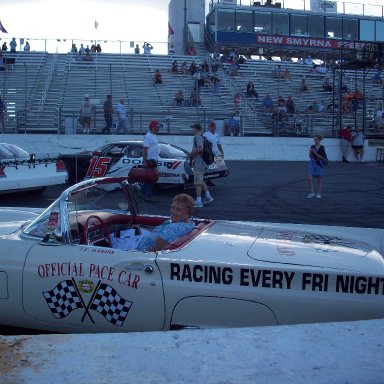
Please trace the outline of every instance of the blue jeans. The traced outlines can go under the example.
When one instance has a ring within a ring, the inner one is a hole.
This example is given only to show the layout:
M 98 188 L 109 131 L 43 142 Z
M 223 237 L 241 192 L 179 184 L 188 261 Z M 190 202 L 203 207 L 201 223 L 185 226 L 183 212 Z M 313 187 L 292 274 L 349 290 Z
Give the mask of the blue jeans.
M 127 134 L 128 132 L 126 125 L 126 123 L 125 119 L 120 119 L 117 126 L 117 133 L 122 133 Z
M 153 189 L 154 185 L 151 183 L 143 183 L 142 188 L 142 193 L 145 199 L 149 198 L 151 197 L 153 193 Z

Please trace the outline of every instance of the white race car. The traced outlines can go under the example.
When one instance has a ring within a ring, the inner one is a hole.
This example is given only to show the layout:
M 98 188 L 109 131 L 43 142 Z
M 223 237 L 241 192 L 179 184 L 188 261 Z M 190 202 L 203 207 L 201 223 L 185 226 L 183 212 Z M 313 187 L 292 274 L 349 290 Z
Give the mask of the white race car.
M 102 147 L 90 152 L 83 152 L 72 154 L 62 154 L 58 158 L 64 162 L 68 175 L 68 183 L 72 184 L 87 178 L 127 176 L 130 171 L 133 167 L 142 167 L 143 147 L 143 141 L 135 141 L 118 141 L 107 144 Z M 161 142 L 159 145 L 160 152 L 158 164 L 159 177 L 157 183 L 162 184 L 172 184 L 185 185 L 192 184 L 193 180 L 193 172 L 190 164 L 190 160 L 186 157 L 187 152 L 181 148 L 171 144 Z M 228 176 L 229 172 L 226 164 L 224 160 L 221 156 L 217 156 L 212 164 L 207 167 L 204 177 L 206 180 Z
M 29 190 L 44 191 L 47 186 L 66 183 L 67 174 L 63 162 L 56 159 L 58 158 L 37 158 L 34 154 L 30 154 L 17 146 L 12 144 L 4 143 L 0 143 L 0 193 L 9 193 L 14 191 Z
M 0 209 L 0 324 L 58 332 L 121 332 L 166 330 L 191 328 L 256 326 L 384 318 L 384 230 L 357 228 L 263 223 L 259 222 L 237 222 L 194 219 L 196 227 L 158 252 L 143 252 L 121 245 L 121 239 L 134 240 L 140 231 L 149 231 L 168 218 L 139 213 L 135 197 L 135 187 L 124 178 L 100 178 L 85 181 L 70 187 L 48 208 L 39 214 L 37 209 L 7 208 Z

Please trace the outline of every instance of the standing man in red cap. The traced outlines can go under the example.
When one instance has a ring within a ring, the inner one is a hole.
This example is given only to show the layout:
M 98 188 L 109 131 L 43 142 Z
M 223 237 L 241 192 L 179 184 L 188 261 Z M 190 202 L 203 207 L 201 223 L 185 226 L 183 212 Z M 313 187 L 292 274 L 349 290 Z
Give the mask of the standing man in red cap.
M 224 152 L 221 143 L 219 135 L 216 132 L 216 125 L 214 121 L 212 121 L 209 125 L 209 129 L 203 135 L 204 137 L 212 143 L 212 151 L 215 157 L 220 156 L 224 157 Z M 209 186 L 215 186 L 215 184 L 210 180 L 209 180 L 205 183 Z
M 157 136 L 156 136 L 160 128 L 160 124 L 156 121 L 151 121 L 149 125 L 149 130 L 145 135 L 143 144 L 144 148 L 143 153 L 143 168 L 157 168 L 158 164 L 159 150 L 159 146 Z M 151 201 L 152 199 L 153 189 L 154 183 L 144 183 L 142 187 L 142 191 L 145 201 Z
M 187 156 L 193 159 L 193 166 L 194 182 L 196 194 L 195 207 L 199 208 L 203 207 L 202 192 L 204 192 L 205 198 L 204 203 L 209 203 L 215 200 L 212 197 L 204 180 L 204 173 L 206 166 L 202 156 L 204 144 L 204 138 L 202 134 L 202 126 L 198 123 L 192 125 L 194 137 L 193 147 L 191 152 Z

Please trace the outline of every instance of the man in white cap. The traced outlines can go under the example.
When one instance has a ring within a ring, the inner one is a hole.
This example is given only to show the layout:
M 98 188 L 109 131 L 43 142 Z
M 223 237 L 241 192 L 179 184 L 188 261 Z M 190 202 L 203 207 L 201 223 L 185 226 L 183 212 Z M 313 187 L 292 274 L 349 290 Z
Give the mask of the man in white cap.
M 220 138 L 217 132 L 216 131 L 216 125 L 214 121 L 212 121 L 209 125 L 208 131 L 206 131 L 203 135 L 205 138 L 209 140 L 212 144 L 212 151 L 215 157 L 220 156 L 224 157 L 224 152 L 222 147 Z M 209 180 L 205 183 L 209 186 L 214 186 L 215 184 L 210 180 Z
M 144 137 L 143 146 L 143 168 L 157 168 L 158 164 L 159 150 L 159 146 L 157 136 L 156 136 L 159 131 L 160 125 L 157 121 L 151 121 L 149 124 L 149 130 Z M 143 183 L 142 190 L 143 195 L 145 201 L 152 201 L 153 188 L 154 184 L 152 183 Z

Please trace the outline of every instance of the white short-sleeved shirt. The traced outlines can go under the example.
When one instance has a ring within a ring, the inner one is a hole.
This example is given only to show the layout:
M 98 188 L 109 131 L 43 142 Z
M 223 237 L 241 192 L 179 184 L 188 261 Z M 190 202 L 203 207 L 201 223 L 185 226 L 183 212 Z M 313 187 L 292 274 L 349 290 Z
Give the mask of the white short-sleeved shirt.
M 126 110 L 124 105 L 120 103 L 119 103 L 116 109 L 118 113 L 119 118 L 123 120 L 127 119 L 126 118 Z
M 213 133 L 209 131 L 208 131 L 203 134 L 204 138 L 205 136 L 212 144 L 212 151 L 215 156 L 219 155 L 219 150 L 218 145 L 220 144 L 221 146 L 221 143 L 219 135 L 217 133 Z
M 158 140 L 156 135 L 150 132 L 149 132 L 145 135 L 143 143 L 144 147 L 148 148 L 148 152 L 147 157 L 148 160 L 155 160 L 157 161 L 159 157 L 159 147 Z

